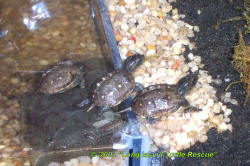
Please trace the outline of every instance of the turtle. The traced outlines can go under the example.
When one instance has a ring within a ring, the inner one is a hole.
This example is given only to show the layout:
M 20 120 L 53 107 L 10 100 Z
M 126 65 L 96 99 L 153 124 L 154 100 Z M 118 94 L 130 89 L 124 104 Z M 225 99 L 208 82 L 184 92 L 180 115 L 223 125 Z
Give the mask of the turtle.
M 85 81 L 83 77 L 86 68 L 85 65 L 78 66 L 73 63 L 73 62 L 69 60 L 65 60 L 58 63 L 52 67 L 43 72 L 42 76 L 40 80 L 40 85 L 37 91 L 46 94 L 53 94 L 62 93 L 77 86 L 78 85 L 82 88 L 86 87 L 85 86 Z
M 145 56 L 137 53 L 124 60 L 123 67 L 121 70 L 109 72 L 104 76 L 100 78 L 97 79 L 92 85 L 90 89 L 90 100 L 91 104 L 87 111 L 88 112 L 93 108 L 96 106 L 101 107 L 104 109 L 113 107 L 119 105 L 119 104 L 130 96 L 134 90 L 136 86 L 141 88 L 143 87 L 139 83 L 135 83 L 134 76 L 133 78 L 132 72 L 140 65 L 144 62 Z M 89 103 L 87 98 L 87 100 L 82 100 L 84 101 L 77 105 L 81 107 L 84 105 L 88 103 Z
M 166 113 L 173 112 L 175 112 L 181 106 L 186 107 L 190 106 L 189 105 L 185 98 L 185 94 L 191 90 L 193 86 L 197 83 L 198 77 L 198 73 L 193 73 L 195 74 L 190 74 L 186 76 L 179 80 L 179 81 L 176 85 L 160 84 L 152 85 L 145 88 L 137 94 L 131 103 L 131 107 L 126 109 L 132 109 L 139 117 L 153 120 L 158 118 Z

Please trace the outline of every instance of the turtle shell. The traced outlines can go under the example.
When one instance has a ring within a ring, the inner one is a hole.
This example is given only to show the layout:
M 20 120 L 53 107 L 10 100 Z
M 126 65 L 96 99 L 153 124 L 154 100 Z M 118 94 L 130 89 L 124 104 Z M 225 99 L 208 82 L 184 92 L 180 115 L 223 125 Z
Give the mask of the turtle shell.
M 81 73 L 80 69 L 73 65 L 60 64 L 53 67 L 52 68 L 47 70 L 43 75 L 41 79 L 40 89 L 39 90 L 40 92 L 48 94 L 61 93 L 68 89 L 75 87 L 78 83 L 79 78 L 81 74 Z
M 138 116 L 147 117 L 158 117 L 170 111 L 174 111 L 177 110 L 179 102 L 181 99 L 181 97 L 176 86 L 170 85 L 166 85 L 162 84 L 160 85 L 153 85 L 146 88 L 140 93 L 135 97 L 131 104 L 132 109 Z
M 108 73 L 108 74 L 95 83 L 92 94 L 92 100 L 95 104 L 96 106 L 105 107 L 111 107 L 115 106 L 119 104 L 124 100 L 129 97 L 135 87 L 135 84 L 133 75 L 128 73 L 124 71 L 116 71 L 114 72 Z

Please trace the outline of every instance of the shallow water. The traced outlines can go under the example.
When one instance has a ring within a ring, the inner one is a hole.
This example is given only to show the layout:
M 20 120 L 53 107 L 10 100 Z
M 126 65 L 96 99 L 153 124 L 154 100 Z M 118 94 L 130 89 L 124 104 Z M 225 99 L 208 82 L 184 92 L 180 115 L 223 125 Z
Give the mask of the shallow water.
M 88 88 L 84 89 L 77 87 L 62 94 L 52 95 L 51 96 L 34 93 L 36 88 L 38 87 L 39 77 L 44 70 L 53 65 L 63 60 L 68 59 L 80 64 L 84 63 L 87 67 L 87 73 L 85 73 L 87 88 L 98 76 L 102 75 L 107 68 L 99 42 L 99 37 L 96 31 L 89 4 L 87 0 L 67 0 L 61 1 L 57 0 L 53 1 L 45 0 L 0 0 L 0 88 L 0 143 L 6 147 L 13 145 L 23 148 L 26 144 L 37 150 L 45 150 L 80 147 L 96 144 L 93 141 L 84 139 L 83 135 L 83 131 L 87 130 L 94 131 L 92 124 L 104 117 L 96 110 L 89 113 L 85 113 L 74 106 L 82 100 L 88 98 Z M 99 144 L 110 143 L 110 136 Z M 13 151 L 7 156 L 10 156 L 15 152 Z
M 101 57 L 101 51 L 97 42 L 98 40 L 91 14 L 90 8 L 87 0 L 48 1 L 30 0 L 15 0 L 5 1 L 1 0 L 0 30 L 0 55 L 1 87 L 9 86 L 6 88 L 1 88 L 1 93 L 4 95 L 14 95 L 29 91 L 32 85 L 27 85 L 34 77 L 34 71 L 44 70 L 48 66 L 56 63 L 64 59 L 69 59 L 76 61 L 94 56 L 98 56 Z

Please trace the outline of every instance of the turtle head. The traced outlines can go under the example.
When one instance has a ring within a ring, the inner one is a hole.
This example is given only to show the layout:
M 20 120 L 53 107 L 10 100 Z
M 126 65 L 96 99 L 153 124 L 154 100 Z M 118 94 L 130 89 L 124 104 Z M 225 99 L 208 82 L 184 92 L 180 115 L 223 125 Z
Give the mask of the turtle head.
M 190 74 L 186 76 L 179 80 L 179 83 L 178 81 L 177 86 L 180 96 L 182 96 L 182 97 L 189 91 L 194 87 L 198 80 L 198 73 L 193 73 L 191 74 Z
M 130 73 L 132 72 L 139 66 L 144 62 L 145 56 L 140 54 L 134 54 L 134 55 L 127 58 L 124 63 L 124 67 L 126 71 Z

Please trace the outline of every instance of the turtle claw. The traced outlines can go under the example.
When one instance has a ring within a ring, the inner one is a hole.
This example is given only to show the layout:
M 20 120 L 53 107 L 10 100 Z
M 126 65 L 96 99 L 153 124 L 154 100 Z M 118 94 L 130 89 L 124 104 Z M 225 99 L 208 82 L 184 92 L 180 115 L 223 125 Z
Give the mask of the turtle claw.
M 90 112 L 95 106 L 95 104 L 92 104 L 87 110 L 86 112 Z
M 122 110 L 118 112 L 115 113 L 119 114 L 124 113 L 124 112 L 131 111 L 131 107 L 129 107 L 127 108 Z
M 78 104 L 77 103 L 77 107 L 80 107 L 78 108 L 84 107 L 84 106 L 89 104 L 90 102 L 90 100 L 89 99 L 85 99 L 82 101 Z

